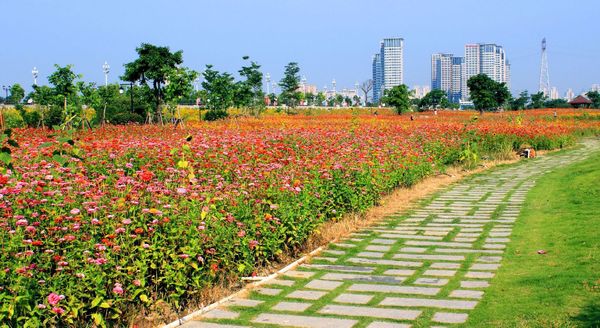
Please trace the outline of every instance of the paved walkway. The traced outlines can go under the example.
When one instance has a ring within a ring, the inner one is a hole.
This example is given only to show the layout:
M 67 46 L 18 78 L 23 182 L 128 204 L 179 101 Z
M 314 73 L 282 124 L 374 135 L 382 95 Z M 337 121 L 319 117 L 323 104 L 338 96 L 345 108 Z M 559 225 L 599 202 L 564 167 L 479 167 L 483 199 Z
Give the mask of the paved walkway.
M 332 245 L 319 256 L 252 292 L 247 299 L 233 299 L 225 305 L 187 323 L 182 327 L 267 327 L 280 326 L 317 328 L 324 327 L 366 327 L 370 328 L 423 327 L 447 327 L 465 322 L 470 312 L 483 297 L 501 263 L 504 251 L 510 241 L 512 228 L 527 194 L 537 178 L 551 170 L 583 159 L 594 149 L 600 149 L 600 141 L 587 141 L 581 149 L 528 161 L 467 179 L 438 194 L 427 204 L 404 216 L 393 216 L 377 225 L 353 234 L 351 238 Z

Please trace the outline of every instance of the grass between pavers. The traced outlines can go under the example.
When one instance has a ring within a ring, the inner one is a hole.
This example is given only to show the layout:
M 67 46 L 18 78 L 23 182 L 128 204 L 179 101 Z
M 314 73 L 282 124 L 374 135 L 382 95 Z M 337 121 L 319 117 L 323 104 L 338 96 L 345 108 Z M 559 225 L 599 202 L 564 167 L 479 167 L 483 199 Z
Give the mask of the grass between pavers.
M 514 228 L 509 245 L 501 266 L 481 303 L 470 315 L 465 327 L 600 327 L 600 154 L 595 154 L 582 162 L 563 167 L 540 178 L 528 195 L 524 206 Z M 537 250 L 544 250 L 548 253 L 544 255 L 537 254 Z

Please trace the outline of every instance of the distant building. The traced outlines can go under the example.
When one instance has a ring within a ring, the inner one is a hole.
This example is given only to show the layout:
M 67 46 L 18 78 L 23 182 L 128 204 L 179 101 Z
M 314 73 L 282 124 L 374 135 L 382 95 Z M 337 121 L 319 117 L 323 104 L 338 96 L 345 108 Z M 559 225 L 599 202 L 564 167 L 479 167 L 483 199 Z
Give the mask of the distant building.
M 463 57 L 456 57 L 451 54 L 443 54 L 433 54 L 431 60 L 431 89 L 436 90 L 442 90 L 446 93 L 449 100 L 454 103 L 458 103 L 461 98 L 463 86 L 463 81 L 462 77 L 463 73 Z
M 551 100 L 555 100 L 560 98 L 559 93 L 557 87 L 552 87 L 550 91 L 550 93 L 549 97 Z
M 591 92 L 592 91 L 600 92 L 600 84 L 593 84 L 591 88 Z
M 465 100 L 469 98 L 469 92 L 466 83 L 470 77 L 480 74 L 485 74 L 493 80 L 497 82 L 505 82 L 510 89 L 510 64 L 509 64 L 503 47 L 495 44 L 465 44 L 464 73 L 462 77 L 465 82 L 462 89 L 462 99 Z
M 412 90 L 411 98 L 422 99 L 425 95 L 431 91 L 431 88 L 428 86 L 423 86 L 415 85 Z
M 374 83 L 373 94 L 373 98 L 374 102 L 378 102 L 382 96 L 384 90 L 403 84 L 403 56 L 404 40 L 401 38 L 385 38 L 380 45 L 380 52 L 373 57 L 373 79 Z
M 568 88 L 565 94 L 565 99 L 568 101 L 570 101 L 574 99 L 575 97 L 575 95 L 572 89 L 570 88 Z

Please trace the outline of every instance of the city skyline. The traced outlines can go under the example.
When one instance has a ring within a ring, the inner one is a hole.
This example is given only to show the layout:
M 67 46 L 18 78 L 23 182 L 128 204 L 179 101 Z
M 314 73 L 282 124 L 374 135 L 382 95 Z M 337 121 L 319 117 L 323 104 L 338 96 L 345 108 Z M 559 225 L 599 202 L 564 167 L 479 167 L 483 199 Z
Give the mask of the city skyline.
M 25 0 L 3 4 L 5 16 L 1 24 L 5 32 L 5 45 L 0 53 L 0 81 L 2 85 L 20 83 L 28 90 L 33 83 L 32 68 L 38 68 L 38 84 L 45 84 L 54 64 L 73 64 L 75 72 L 83 74 L 83 80 L 104 84 L 103 64 L 106 60 L 111 67 L 109 82 L 116 83 L 123 70 L 122 65 L 135 59 L 135 48 L 144 42 L 168 46 L 173 50 L 184 50 L 185 66 L 201 72 L 206 64 L 214 64 L 217 69 L 234 73 L 242 66 L 242 56 L 247 55 L 261 65 L 263 73 L 270 73 L 273 81 L 280 81 L 285 63 L 296 61 L 310 84 L 322 86 L 336 78 L 339 88 L 349 88 L 371 77 L 371 62 L 374 43 L 388 36 L 401 35 L 404 39 L 404 83 L 409 86 L 429 84 L 431 54 L 440 52 L 460 54 L 464 44 L 492 42 L 503 45 L 510 55 L 512 72 L 511 91 L 517 93 L 526 88 L 530 93 L 538 90 L 540 59 L 539 41 L 545 36 L 548 41 L 548 61 L 552 86 L 563 92 L 571 87 L 577 95 L 600 82 L 600 45 L 593 42 L 591 23 L 600 4 L 593 1 L 546 1 L 543 6 L 513 0 L 504 2 L 501 7 L 469 0 L 461 1 L 460 5 L 431 1 L 407 5 L 391 1 L 377 1 L 364 9 L 358 1 L 333 0 L 323 3 L 310 0 L 300 6 L 292 2 L 260 1 L 252 4 L 232 0 L 215 3 L 199 3 L 182 0 L 174 10 L 173 18 L 164 16 L 166 5 L 157 1 L 122 3 L 112 0 L 96 3 L 84 3 L 68 0 L 57 3 L 49 0 Z M 451 20 L 451 33 L 442 33 Z M 399 12 L 411 11 L 397 20 Z M 575 18 L 568 11 L 578 11 Z

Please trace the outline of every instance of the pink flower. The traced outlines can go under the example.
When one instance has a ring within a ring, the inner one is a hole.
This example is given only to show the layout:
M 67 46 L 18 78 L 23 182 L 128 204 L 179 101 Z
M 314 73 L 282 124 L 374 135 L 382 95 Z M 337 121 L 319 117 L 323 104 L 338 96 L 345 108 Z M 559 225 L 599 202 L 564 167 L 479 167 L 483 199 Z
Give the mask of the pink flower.
M 94 225 L 99 225 L 100 223 L 100 221 L 99 220 L 94 218 L 94 219 L 91 220 L 91 224 Z
M 249 240 L 249 247 L 250 249 L 254 249 L 259 243 L 259 242 L 255 240 L 251 240 L 250 242 Z
M 177 256 L 180 258 L 185 259 L 189 258 L 189 255 L 187 254 L 181 254 Z
M 54 306 L 55 305 L 59 302 L 65 298 L 65 296 L 63 295 L 59 295 L 53 292 L 47 296 L 47 300 L 49 304 Z
M 124 291 L 121 284 L 119 283 L 115 283 L 114 287 L 112 291 L 116 294 L 121 295 L 125 292 Z
M 59 315 L 63 314 L 65 311 L 65 310 L 59 307 L 54 307 L 52 308 L 52 312 L 53 312 Z
M 74 208 L 70 211 L 71 215 L 76 215 L 80 213 L 80 210 L 78 208 Z
M 187 189 L 185 188 L 179 187 L 181 188 L 177 188 L 176 190 L 178 194 L 182 194 L 182 195 L 187 193 Z
M 25 230 L 29 233 L 34 233 L 36 230 L 37 229 L 33 226 L 27 226 Z
M 81 279 L 85 278 L 85 274 L 81 273 L 76 273 L 75 275 L 76 277 Z
M 126 219 L 122 220 L 122 222 L 124 225 L 128 225 L 132 223 L 133 222 L 129 219 Z
M 39 309 L 45 309 L 46 307 L 46 305 L 42 304 L 38 304 L 37 307 Z
M 16 220 L 16 225 L 19 226 L 26 226 L 28 223 L 29 222 L 25 219 L 21 219 L 17 221 Z
M 134 285 L 139 287 L 140 285 L 141 287 L 141 281 L 137 279 L 136 279 L 132 281 L 134 282 L 133 283 Z
M 118 234 L 124 233 L 126 230 L 126 229 L 121 227 L 116 229 L 115 228 L 115 233 Z

